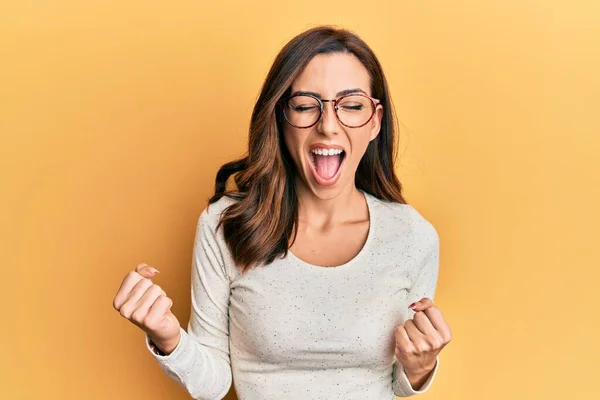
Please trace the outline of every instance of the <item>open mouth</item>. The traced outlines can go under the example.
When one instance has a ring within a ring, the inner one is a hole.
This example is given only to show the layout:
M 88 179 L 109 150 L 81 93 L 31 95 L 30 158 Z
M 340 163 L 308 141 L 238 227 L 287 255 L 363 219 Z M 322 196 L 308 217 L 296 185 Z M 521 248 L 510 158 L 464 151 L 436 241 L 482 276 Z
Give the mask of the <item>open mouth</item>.
M 317 147 L 310 149 L 309 156 L 311 167 L 315 180 L 322 185 L 331 185 L 336 182 L 340 172 L 346 154 L 344 150 L 339 148 L 330 148 Z

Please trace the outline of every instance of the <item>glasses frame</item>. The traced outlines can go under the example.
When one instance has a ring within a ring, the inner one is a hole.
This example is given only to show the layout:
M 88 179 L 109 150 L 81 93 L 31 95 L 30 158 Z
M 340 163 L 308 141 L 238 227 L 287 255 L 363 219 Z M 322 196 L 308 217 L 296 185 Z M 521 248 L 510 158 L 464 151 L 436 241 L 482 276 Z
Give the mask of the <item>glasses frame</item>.
M 299 93 L 287 97 L 279 101 L 283 115 L 287 123 L 296 128 L 301 129 L 305 129 L 310 128 L 317 124 L 322 117 L 324 110 L 324 102 L 331 102 L 337 120 L 344 126 L 350 128 L 359 128 L 364 126 L 371 121 L 375 114 L 377 105 L 381 104 L 381 100 L 369 96 L 363 93 L 352 93 L 344 95 L 334 99 L 321 99 L 311 94 L 303 94 Z M 289 100 L 295 97 L 300 97 L 300 96 L 313 98 L 320 104 L 320 112 L 319 116 L 313 124 L 304 127 L 293 125 L 288 119 L 285 110 L 286 105 Z M 342 122 L 338 114 L 338 104 L 342 99 L 352 96 L 361 96 L 370 100 L 372 104 L 372 112 L 366 122 L 358 126 L 349 126 Z

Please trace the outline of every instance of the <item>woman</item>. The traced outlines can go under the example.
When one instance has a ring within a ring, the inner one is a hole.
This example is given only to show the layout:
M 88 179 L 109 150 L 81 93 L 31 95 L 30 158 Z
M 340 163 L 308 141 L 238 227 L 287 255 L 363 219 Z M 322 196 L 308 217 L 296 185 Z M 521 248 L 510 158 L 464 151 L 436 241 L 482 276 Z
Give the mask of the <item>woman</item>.
M 197 399 L 223 399 L 233 382 L 239 399 L 391 399 L 423 392 L 431 385 L 439 364 L 439 353 L 452 337 L 440 310 L 432 303 L 438 275 L 439 245 L 436 229 L 411 206 L 406 204 L 394 171 L 395 126 L 389 90 L 380 65 L 371 49 L 351 31 L 319 26 L 295 37 L 282 49 L 269 72 L 251 118 L 248 157 L 224 165 L 217 175 L 216 193 L 201 215 L 197 227 L 192 268 L 192 307 L 187 332 L 170 311 L 173 302 L 151 280 L 158 271 L 142 263 L 124 279 L 113 305 L 124 316 L 146 332 L 146 345 L 164 371 Z M 236 191 L 226 192 L 228 177 L 235 176 Z

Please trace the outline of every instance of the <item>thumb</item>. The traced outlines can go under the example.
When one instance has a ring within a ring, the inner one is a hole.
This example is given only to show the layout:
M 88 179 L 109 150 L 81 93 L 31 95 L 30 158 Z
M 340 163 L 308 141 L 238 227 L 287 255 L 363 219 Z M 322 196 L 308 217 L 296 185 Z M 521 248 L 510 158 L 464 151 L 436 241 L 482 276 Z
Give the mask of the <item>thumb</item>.
M 143 264 L 139 264 L 136 268 L 135 271 L 141 275 L 145 278 L 151 278 L 157 275 L 159 272 L 158 270 L 148 265 L 149 264 L 141 263 Z
M 422 311 L 433 306 L 433 302 L 430 298 L 424 297 L 423 298 L 409 305 L 409 308 L 415 311 Z

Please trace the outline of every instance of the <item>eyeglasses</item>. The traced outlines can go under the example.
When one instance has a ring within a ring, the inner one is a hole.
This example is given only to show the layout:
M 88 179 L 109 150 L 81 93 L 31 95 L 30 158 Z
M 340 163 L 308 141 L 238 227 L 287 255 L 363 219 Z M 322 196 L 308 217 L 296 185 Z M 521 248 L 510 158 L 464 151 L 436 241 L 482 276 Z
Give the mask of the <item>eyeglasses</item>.
M 296 94 L 282 100 L 281 103 L 284 117 L 289 124 L 297 128 L 308 128 L 313 126 L 319 121 L 324 110 L 324 102 L 331 102 L 336 116 L 339 122 L 343 125 L 350 128 L 358 128 L 367 124 L 372 118 L 375 113 L 376 105 L 380 104 L 380 100 L 368 96 L 360 93 L 355 93 L 342 96 L 336 99 L 326 100 L 307 94 Z

